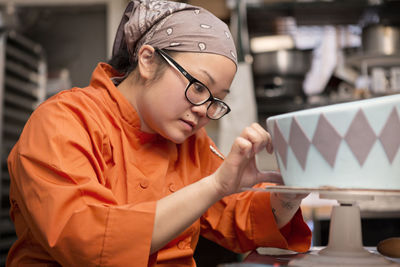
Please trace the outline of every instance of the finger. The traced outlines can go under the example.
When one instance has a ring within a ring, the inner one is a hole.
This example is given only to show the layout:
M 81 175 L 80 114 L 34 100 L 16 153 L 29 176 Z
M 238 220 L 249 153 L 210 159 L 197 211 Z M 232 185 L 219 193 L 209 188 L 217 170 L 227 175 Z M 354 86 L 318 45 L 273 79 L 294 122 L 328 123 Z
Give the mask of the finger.
M 260 124 L 256 123 L 252 123 L 254 124 L 251 124 L 251 127 L 257 131 L 261 134 L 263 134 L 265 137 L 267 132 Z
M 267 142 L 267 135 L 252 125 L 253 126 L 246 127 L 242 133 L 241 135 L 244 139 L 245 138 L 251 142 L 253 146 L 252 150 L 254 155 L 266 146 Z
M 266 141 L 266 146 L 267 152 L 271 154 L 273 151 L 272 139 L 270 134 L 259 124 L 257 123 L 253 123 L 252 125 L 252 129 L 253 127 Z M 260 147 L 262 148 L 258 151 L 256 152 L 260 152 L 263 147 Z
M 274 150 L 273 151 L 273 146 L 272 139 L 271 135 L 267 132 L 268 137 L 267 138 L 267 143 L 266 148 L 268 153 L 272 154 Z
M 263 182 L 279 184 L 279 185 L 283 185 L 284 183 L 282 177 L 282 176 L 279 172 L 273 171 L 260 171 L 257 176 L 258 182 L 259 183 Z
M 268 150 L 268 146 L 270 146 L 271 138 L 269 134 L 261 125 L 257 123 L 254 123 L 251 125 L 253 129 L 257 131 L 258 133 L 262 138 L 267 147 L 267 151 Z M 260 152 L 266 146 L 260 146 L 258 151 L 256 152 Z
M 238 137 L 235 139 L 230 152 L 227 157 L 228 158 L 233 158 L 240 161 L 245 157 L 246 159 L 250 158 L 252 150 L 252 143 L 248 140 L 242 137 Z
M 265 140 L 267 140 L 266 144 L 266 148 L 268 152 L 268 153 L 272 154 L 270 153 L 274 152 L 274 151 L 272 143 L 272 139 L 270 133 L 265 130 L 261 125 L 257 123 L 253 123 L 252 126 L 255 130 L 256 130 L 262 135 Z

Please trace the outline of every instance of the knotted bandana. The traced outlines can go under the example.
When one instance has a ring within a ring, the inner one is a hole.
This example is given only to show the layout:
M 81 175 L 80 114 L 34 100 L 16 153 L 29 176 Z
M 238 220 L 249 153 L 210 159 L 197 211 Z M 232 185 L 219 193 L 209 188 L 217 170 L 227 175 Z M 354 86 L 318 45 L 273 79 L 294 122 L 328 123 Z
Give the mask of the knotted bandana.
M 147 44 L 160 49 L 166 49 L 185 52 L 201 52 L 218 54 L 228 57 L 237 65 L 237 61 L 235 45 L 227 25 L 210 12 L 202 8 L 183 3 L 155 0 L 133 0 L 128 5 L 125 11 L 119 26 L 114 43 L 113 52 L 113 56 L 119 53 L 120 50 L 127 49 L 131 57 L 131 61 L 137 61 L 137 54 L 141 46 Z

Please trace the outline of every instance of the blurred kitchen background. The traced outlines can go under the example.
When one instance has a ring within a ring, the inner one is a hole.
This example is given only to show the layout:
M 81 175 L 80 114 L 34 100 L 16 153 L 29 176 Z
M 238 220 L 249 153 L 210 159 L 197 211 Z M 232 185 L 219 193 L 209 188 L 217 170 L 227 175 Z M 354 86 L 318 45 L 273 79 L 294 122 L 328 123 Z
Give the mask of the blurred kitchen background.
M 210 135 L 224 153 L 228 152 L 234 137 L 249 123 L 257 120 L 264 128 L 266 118 L 273 115 L 319 106 L 400 93 L 400 0 L 191 0 L 184 2 L 205 7 L 227 23 L 230 27 L 236 42 L 240 64 L 232 88 L 232 92 L 227 101 L 234 110 L 221 121 L 211 123 L 207 128 Z M 0 168 L 0 266 L 4 266 L 8 249 L 15 239 L 14 229 L 9 217 L 9 176 L 7 171 L 6 158 L 29 116 L 39 103 L 58 92 L 75 86 L 82 87 L 86 86 L 97 63 L 109 59 L 115 32 L 128 0 L 0 0 L 0 129 L 1 162 Z M 362 206 L 363 245 L 376 246 L 377 242 L 391 236 L 400 236 L 400 204 L 387 198 Z M 303 203 L 304 216 L 314 231 L 313 245 L 326 245 L 328 234 L 331 202 L 311 195 Z M 199 266 L 213 266 L 217 263 L 233 261 L 241 257 L 201 239 L 196 257 Z M 261 169 L 276 169 L 276 163 L 273 156 L 261 154 L 258 160 Z

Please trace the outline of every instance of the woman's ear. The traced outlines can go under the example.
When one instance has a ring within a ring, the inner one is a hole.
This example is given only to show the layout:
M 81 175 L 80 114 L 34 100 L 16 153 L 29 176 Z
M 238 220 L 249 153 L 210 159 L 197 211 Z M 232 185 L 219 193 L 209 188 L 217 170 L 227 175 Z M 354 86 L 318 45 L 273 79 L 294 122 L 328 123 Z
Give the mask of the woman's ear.
M 151 80 L 155 73 L 157 69 L 157 67 L 155 55 L 155 50 L 152 46 L 148 45 L 144 45 L 139 49 L 138 54 L 138 68 L 140 77 L 144 79 L 145 80 Z

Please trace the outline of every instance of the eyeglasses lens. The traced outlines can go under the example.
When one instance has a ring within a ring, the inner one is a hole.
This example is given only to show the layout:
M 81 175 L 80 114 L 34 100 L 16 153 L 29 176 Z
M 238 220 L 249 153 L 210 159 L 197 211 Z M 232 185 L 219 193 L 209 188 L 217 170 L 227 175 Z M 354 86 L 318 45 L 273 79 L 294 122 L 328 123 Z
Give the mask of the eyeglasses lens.
M 227 106 L 223 103 L 218 101 L 215 101 L 208 107 L 207 114 L 211 119 L 218 119 L 225 115 L 228 110 Z
M 189 86 L 186 91 L 186 96 L 189 101 L 190 102 L 195 105 L 201 105 L 205 103 L 210 100 L 211 94 L 209 90 L 202 84 L 197 82 L 192 82 Z M 228 112 L 228 108 L 226 104 L 221 101 L 215 100 L 213 101 L 212 101 L 208 107 L 207 112 L 207 116 L 212 119 L 218 119 L 220 118 Z
M 199 105 L 203 104 L 207 101 L 208 101 L 210 97 L 210 93 L 208 89 L 203 85 L 202 84 L 197 82 L 193 82 L 188 88 L 186 92 L 186 95 L 188 99 L 191 103 L 195 105 Z

